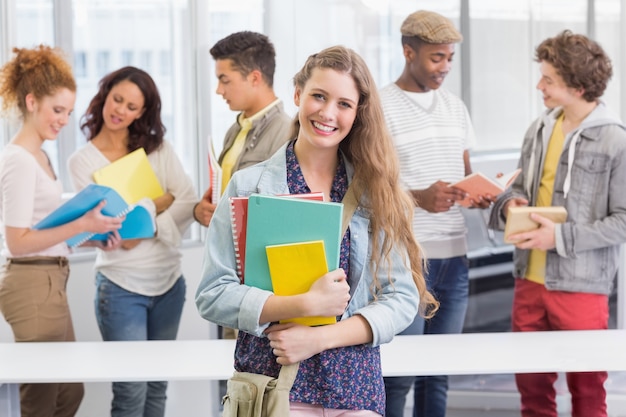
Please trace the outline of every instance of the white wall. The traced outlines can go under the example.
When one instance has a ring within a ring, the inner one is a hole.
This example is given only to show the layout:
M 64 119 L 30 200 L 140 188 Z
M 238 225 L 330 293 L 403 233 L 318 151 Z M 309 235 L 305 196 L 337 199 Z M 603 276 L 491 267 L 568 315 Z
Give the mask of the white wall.
M 93 257 L 82 255 L 71 259 L 71 273 L 68 285 L 68 295 L 78 341 L 100 341 L 101 337 L 98 330 L 93 306 L 94 286 Z M 207 381 L 174 381 L 169 384 L 166 417 L 206 417 L 217 416 L 218 404 L 217 382 Z M 215 326 L 202 319 L 197 312 L 194 301 L 194 297 L 201 275 L 203 248 L 199 243 L 182 248 L 183 256 L 183 271 L 187 284 L 187 299 L 184 308 L 178 339 L 185 340 L 209 339 L 216 334 Z M 76 417 L 110 417 L 110 383 L 87 383 L 85 386 L 86 394 Z M 13 338 L 10 328 L 4 320 L 0 320 L 0 342 L 11 342 Z

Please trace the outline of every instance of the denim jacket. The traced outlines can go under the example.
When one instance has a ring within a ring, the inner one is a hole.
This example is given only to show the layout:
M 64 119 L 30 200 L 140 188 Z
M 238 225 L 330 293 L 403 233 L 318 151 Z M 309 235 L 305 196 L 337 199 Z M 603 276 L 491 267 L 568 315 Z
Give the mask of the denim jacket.
M 206 239 L 202 279 L 196 294 L 196 305 L 202 317 L 219 325 L 237 329 L 262 337 L 267 324 L 259 325 L 261 311 L 271 292 L 240 284 L 237 274 L 228 200 L 229 196 L 245 196 L 256 193 L 277 195 L 289 193 L 286 175 L 285 144 L 269 160 L 235 173 L 217 207 L 209 227 Z M 408 263 L 408 257 L 404 249 L 394 248 L 390 255 L 390 265 L 383 264 L 380 268 L 382 292 L 375 301 L 370 291 L 373 273 L 371 264 L 371 241 L 368 212 L 358 206 L 350 222 L 351 237 L 350 254 L 350 275 L 358 282 L 342 320 L 359 313 L 367 320 L 373 333 L 373 347 L 391 341 L 394 336 L 410 325 L 418 311 L 419 297 Z M 354 168 L 346 162 L 347 175 L 352 178 Z M 391 273 L 391 284 L 387 278 L 388 265 Z
M 619 119 L 612 115 L 604 103 L 600 102 L 577 129 L 567 135 L 555 177 L 552 206 L 564 206 L 569 214 L 566 223 L 555 225 L 555 236 L 556 248 L 547 252 L 545 279 L 546 288 L 553 290 L 607 294 L 611 292 L 618 267 L 619 245 L 626 241 L 626 145 L 626 131 Z M 515 197 L 527 198 L 531 206 L 536 203 L 546 147 L 561 109 L 557 108 L 547 112 L 530 126 L 525 136 L 518 167 L 523 170 L 508 192 L 499 197 L 491 212 L 490 227 L 494 229 L 502 229 L 504 225 L 503 208 L 506 202 Z M 514 257 L 514 273 L 516 277 L 525 277 L 530 250 L 516 249 Z

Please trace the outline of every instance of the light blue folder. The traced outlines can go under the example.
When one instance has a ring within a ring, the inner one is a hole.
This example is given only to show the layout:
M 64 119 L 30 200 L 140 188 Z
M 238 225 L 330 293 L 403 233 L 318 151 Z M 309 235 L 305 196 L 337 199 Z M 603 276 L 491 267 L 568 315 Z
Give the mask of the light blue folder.
M 324 244 L 328 266 L 331 271 L 339 267 L 340 245 L 341 241 L 343 204 L 286 197 L 253 194 L 249 197 L 247 227 L 245 263 L 245 284 L 271 291 L 272 287 L 266 252 L 266 246 L 270 245 L 301 242 L 317 240 L 323 240 Z
M 120 217 L 128 213 L 120 231 L 122 238 L 131 238 L 148 237 L 154 235 L 153 220 L 145 208 L 138 206 L 129 206 L 119 194 L 110 187 L 94 184 L 90 184 L 73 197 L 36 224 L 32 229 L 46 229 L 63 225 L 80 217 L 97 206 L 100 201 L 106 200 L 106 204 L 100 212 L 104 215 L 114 217 Z M 108 235 L 83 232 L 65 241 L 71 247 L 75 247 L 90 239 L 105 240 Z M 152 227 L 152 234 L 145 230 Z

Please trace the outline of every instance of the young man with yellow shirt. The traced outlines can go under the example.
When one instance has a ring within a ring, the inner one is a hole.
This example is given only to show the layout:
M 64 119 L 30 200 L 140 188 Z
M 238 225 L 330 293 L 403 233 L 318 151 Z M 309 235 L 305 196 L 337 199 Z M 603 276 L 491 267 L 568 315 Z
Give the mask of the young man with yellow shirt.
M 215 72 L 218 82 L 216 93 L 222 96 L 231 110 L 239 112 L 235 123 L 230 127 L 225 136 L 223 146 L 218 162 L 222 169 L 222 179 L 221 190 L 225 189 L 233 173 L 240 169 L 250 166 L 268 159 L 288 140 L 292 125 L 292 119 L 284 112 L 281 100 L 276 97 L 273 88 L 273 80 L 275 69 L 275 49 L 267 36 L 256 32 L 244 31 L 234 33 L 218 41 L 210 50 L 210 54 L 215 60 Z M 236 334 L 232 329 L 223 328 L 223 338 L 235 338 Z
M 225 136 L 221 153 L 218 160 L 223 172 L 222 191 L 234 173 L 238 170 L 266 160 L 288 140 L 292 122 L 291 118 L 284 112 L 281 100 L 277 98 L 273 89 L 273 80 L 275 69 L 275 48 L 266 35 L 249 31 L 235 32 L 219 41 L 210 49 L 210 54 L 215 60 L 215 72 L 218 82 L 216 93 L 222 96 L 231 110 L 239 112 L 235 123 L 230 127 Z
M 524 138 L 519 165 L 522 170 L 511 189 L 497 200 L 492 211 L 490 227 L 502 229 L 508 208 L 521 205 L 542 206 L 564 206 L 569 214 L 566 223 L 558 224 L 534 213 L 531 217 L 541 225 L 538 229 L 511 236 L 517 242 L 514 257 L 514 274 L 516 278 L 512 314 L 512 331 L 584 330 L 608 329 L 608 296 L 612 290 L 618 267 L 619 245 L 626 241 L 626 194 L 623 189 L 623 182 L 626 177 L 626 132 L 623 124 L 600 99 L 612 74 L 611 62 L 601 47 L 587 37 L 566 31 L 546 40 L 537 47 L 535 58 L 540 65 L 541 77 L 537 87 L 542 92 L 547 111 L 530 126 Z M 566 378 L 572 401 L 572 417 L 606 417 L 605 372 L 568 372 Z M 521 413 L 523 417 L 557 416 L 554 382 L 557 378 L 557 373 L 516 374 L 516 383 L 521 396 Z

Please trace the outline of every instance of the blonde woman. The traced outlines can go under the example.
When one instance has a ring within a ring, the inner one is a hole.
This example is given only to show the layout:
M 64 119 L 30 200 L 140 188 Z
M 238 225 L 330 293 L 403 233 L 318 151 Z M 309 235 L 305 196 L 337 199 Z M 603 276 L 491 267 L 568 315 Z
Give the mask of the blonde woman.
M 267 161 L 235 173 L 225 193 L 229 196 L 254 192 L 264 194 L 293 194 L 322 191 L 327 201 L 340 202 L 350 185 L 360 201 L 341 243 L 340 268 L 321 276 L 306 294 L 294 296 L 277 296 L 270 292 L 240 284 L 237 275 L 227 199 L 218 205 L 207 235 L 203 278 L 197 293 L 196 303 L 202 317 L 220 325 L 240 329 L 235 354 L 235 370 L 277 376 L 281 365 L 300 362 L 298 374 L 290 393 L 291 416 L 380 416 L 385 412 L 385 393 L 381 369 L 379 345 L 387 342 L 411 323 L 421 304 L 422 310 L 432 313 L 437 304 L 426 290 L 421 268 L 421 254 L 411 231 L 412 202 L 398 183 L 398 165 L 389 135 L 386 130 L 376 86 L 362 58 L 349 48 L 331 47 L 309 57 L 304 66 L 295 76 L 295 104 L 300 108 L 294 124 L 293 139 Z M 285 318 L 319 316 L 340 316 L 336 324 L 315 327 L 275 323 Z

